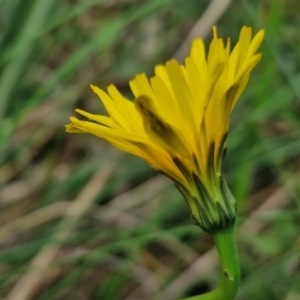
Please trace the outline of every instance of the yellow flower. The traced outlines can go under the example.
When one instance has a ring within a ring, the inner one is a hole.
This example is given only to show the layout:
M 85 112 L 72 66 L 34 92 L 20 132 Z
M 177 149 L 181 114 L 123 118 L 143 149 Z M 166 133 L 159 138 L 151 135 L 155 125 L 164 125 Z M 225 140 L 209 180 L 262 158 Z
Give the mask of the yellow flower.
M 91 86 L 94 92 L 99 96 L 110 116 L 96 115 L 77 109 L 76 112 L 87 118 L 91 121 L 83 121 L 71 116 L 71 123 L 66 126 L 69 133 L 91 133 L 107 141 L 119 149 L 145 159 L 152 167 L 172 179 L 184 196 L 188 204 L 195 222 L 208 232 L 224 228 L 235 221 L 236 205 L 221 174 L 222 164 L 225 153 L 225 143 L 230 121 L 230 114 L 238 99 L 245 88 L 251 72 L 261 59 L 261 54 L 256 53 L 263 39 L 264 31 L 260 30 L 252 39 L 252 28 L 242 27 L 239 40 L 231 52 L 230 39 L 224 44 L 223 40 L 217 36 L 217 30 L 214 26 L 213 30 L 214 36 L 211 42 L 206 57 L 204 43 L 201 39 L 194 39 L 191 49 L 190 56 L 186 58 L 184 65 L 180 65 L 176 60 L 172 59 L 164 65 L 155 66 L 155 75 L 149 80 L 144 73 L 138 75 L 129 83 L 134 96 L 134 101 L 127 99 L 112 85 L 108 86 L 107 93 L 95 86 Z

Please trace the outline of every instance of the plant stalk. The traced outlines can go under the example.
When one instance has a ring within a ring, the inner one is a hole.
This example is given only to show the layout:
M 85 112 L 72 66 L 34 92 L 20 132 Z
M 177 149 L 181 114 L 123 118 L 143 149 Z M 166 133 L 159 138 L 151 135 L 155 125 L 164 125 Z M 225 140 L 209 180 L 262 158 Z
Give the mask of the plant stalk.
M 240 269 L 237 251 L 236 246 L 234 241 L 233 226 L 227 228 L 212 234 L 214 240 L 217 248 L 221 264 L 221 274 L 219 283 L 218 287 L 214 290 L 205 294 L 191 297 L 182 300 L 234 300 L 237 293 L 240 280 Z

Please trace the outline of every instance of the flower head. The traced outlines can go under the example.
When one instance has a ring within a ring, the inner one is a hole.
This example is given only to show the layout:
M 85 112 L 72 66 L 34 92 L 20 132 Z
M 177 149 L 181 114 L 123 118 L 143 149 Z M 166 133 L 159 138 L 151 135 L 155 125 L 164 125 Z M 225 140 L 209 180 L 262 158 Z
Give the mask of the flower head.
M 262 41 L 264 32 L 260 30 L 252 39 L 252 30 L 248 27 L 242 27 L 239 40 L 231 52 L 230 38 L 224 45 L 223 39 L 217 37 L 217 31 L 214 26 L 214 35 L 206 55 L 204 44 L 201 39 L 194 39 L 190 54 L 185 60 L 184 65 L 180 65 L 174 58 L 163 65 L 155 66 L 155 76 L 149 79 L 144 73 L 138 75 L 129 83 L 134 96 L 133 102 L 126 98 L 112 85 L 108 86 L 107 93 L 95 86 L 91 86 L 94 92 L 99 96 L 105 107 L 109 116 L 95 115 L 78 109 L 75 111 L 91 121 L 83 121 L 71 116 L 71 122 L 67 127 L 67 131 L 73 133 L 91 133 L 107 141 L 119 149 L 145 159 L 152 167 L 172 179 L 185 197 L 195 222 L 208 232 L 224 228 L 235 221 L 236 205 L 222 176 L 222 163 L 224 158 L 226 137 L 229 129 L 230 115 L 238 99 L 245 88 L 251 72 L 261 59 L 261 55 L 256 52 Z

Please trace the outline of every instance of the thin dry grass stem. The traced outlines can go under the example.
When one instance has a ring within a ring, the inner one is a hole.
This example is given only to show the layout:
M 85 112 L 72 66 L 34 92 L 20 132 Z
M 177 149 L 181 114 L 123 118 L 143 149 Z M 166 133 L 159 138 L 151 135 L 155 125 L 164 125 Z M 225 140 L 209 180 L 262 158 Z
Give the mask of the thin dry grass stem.
M 167 186 L 171 184 L 171 181 L 167 178 L 161 175 L 157 175 L 136 187 L 116 197 L 110 201 L 109 206 L 105 207 L 105 212 L 101 216 L 107 220 L 110 220 L 118 216 L 119 211 L 131 210 L 135 207 L 137 207 L 144 203 L 148 202 L 149 199 L 153 199 L 155 196 L 160 194 Z
M 63 96 L 60 89 L 45 101 L 23 113 L 20 121 L 11 136 L 10 143 L 11 143 L 10 148 L 14 151 L 16 149 L 20 149 L 15 161 L 9 161 L 0 167 L 0 184 L 5 184 L 11 180 L 18 173 L 27 168 L 43 146 L 50 140 L 51 140 L 59 127 L 61 131 L 61 125 L 65 123 L 69 116 L 69 106 L 73 105 L 74 99 L 78 99 L 79 96 L 88 89 L 88 85 L 95 77 L 95 73 L 91 68 L 89 69 L 85 68 L 84 74 L 76 84 L 71 84 L 69 88 L 64 87 Z M 0 196 L 0 201 L 5 198 Z
M 60 250 L 61 244 L 65 241 L 75 228 L 78 222 L 82 217 L 92 206 L 94 200 L 106 183 L 108 179 L 112 174 L 117 164 L 112 164 L 103 168 L 101 167 L 83 189 L 71 206 L 66 210 L 64 218 L 57 227 L 52 237 L 52 241 L 43 248 L 41 250 L 32 261 L 26 273 L 19 280 L 8 294 L 6 298 L 8 300 L 26 300 L 31 299 L 43 284 L 59 274 L 59 268 L 51 266 Z M 107 158 L 107 161 L 115 161 L 115 159 Z
M 162 245 L 172 253 L 173 253 L 185 263 L 189 265 L 195 261 L 198 257 L 199 253 L 179 240 L 179 239 L 172 235 L 164 232 L 162 240 L 160 242 Z
M 179 240 L 176 236 L 171 234 L 166 231 L 162 230 L 158 232 L 159 237 L 157 240 L 163 247 L 167 249 L 172 253 L 173 253 L 186 264 L 189 264 L 195 261 L 199 255 L 195 250 Z M 113 224 L 118 226 L 135 227 L 143 224 L 145 220 L 142 218 L 137 217 L 127 212 L 118 211 L 118 218 L 111 220 L 107 220 L 108 223 Z M 102 220 L 102 214 L 105 215 L 105 213 L 101 211 L 100 217 Z M 150 200 L 153 201 L 153 199 Z M 104 218 L 106 220 L 105 216 Z M 160 230 L 160 228 L 157 229 Z
M 169 300 L 176 299 L 182 294 L 187 287 L 191 286 L 197 282 L 199 278 L 204 277 L 209 273 L 215 268 L 217 267 L 218 261 L 217 252 L 214 247 L 205 253 L 190 266 L 186 271 L 181 273 L 174 281 L 165 288 L 164 292 Z M 264 222 L 263 222 L 256 217 L 262 213 L 272 210 L 281 208 L 288 204 L 288 197 L 291 187 L 284 186 L 279 188 L 271 195 L 266 200 L 266 201 L 253 211 L 246 221 L 237 229 L 237 234 L 242 235 L 249 230 L 253 233 L 258 232 L 264 226 Z M 159 300 L 159 297 L 155 298 L 155 299 Z
M 138 217 L 132 214 L 134 207 L 139 206 L 143 206 L 150 202 L 151 202 L 152 206 L 155 201 L 159 204 L 166 199 L 160 199 L 167 194 L 163 192 L 171 183 L 171 181 L 162 175 L 157 175 L 137 187 L 126 192 L 110 201 L 108 205 L 97 210 L 97 217 L 106 222 L 120 226 L 129 226 L 129 227 L 141 225 L 145 221 L 143 217 Z M 174 236 L 165 231 L 161 231 L 160 234 L 161 238 L 159 242 L 167 249 L 176 255 L 186 263 L 189 264 L 193 262 L 198 257 L 198 253 Z M 172 202 L 172 199 L 168 200 Z M 149 209 L 147 213 L 149 214 Z
M 30 140 L 28 139 L 19 138 L 19 141 L 11 146 L 11 151 L 14 152 L 16 148 L 18 153 L 15 161 L 11 162 L 11 161 L 3 165 L 0 170 L 0 185 L 8 182 L 15 176 L 24 170 L 26 170 L 31 163 L 38 154 L 40 150 L 48 141 L 52 139 L 56 131 L 56 128 L 50 126 L 50 127 L 46 124 L 35 124 L 40 130 L 32 129 L 28 130 L 31 135 Z
M 260 216 L 264 213 L 266 213 L 283 207 L 287 204 L 288 200 L 288 196 L 290 191 L 290 189 L 285 186 L 280 188 L 279 188 L 262 203 L 258 208 L 252 212 L 250 217 L 244 222 L 240 229 L 240 231 L 248 232 L 246 231 L 249 230 L 252 232 L 258 232 L 263 228 L 264 224 L 259 216 Z
M 148 275 L 145 274 L 140 286 L 134 289 L 124 300 L 138 300 L 143 299 L 146 294 L 146 299 L 151 299 L 152 295 L 155 294 L 160 299 L 167 299 L 165 294 L 161 291 L 161 283 L 163 282 L 163 278 L 161 275 L 161 280 L 159 281 L 158 282 L 156 273 L 152 273 Z M 143 289 L 143 293 L 141 293 L 141 286 Z M 138 274 L 137 272 L 137 277 L 140 276 L 139 272 Z M 157 270 L 158 274 L 161 270 Z
M 120 273 L 128 272 L 132 273 L 134 278 L 137 283 L 139 283 L 139 287 L 133 290 L 124 300 L 135 299 L 141 299 L 142 295 L 144 299 L 145 295 L 147 300 L 149 298 L 156 292 L 159 291 L 160 287 L 164 281 L 163 274 L 166 270 L 164 268 L 158 269 L 154 272 L 149 271 L 148 269 L 140 265 L 135 265 L 134 263 L 127 260 L 123 260 L 111 255 L 107 255 L 106 260 L 107 265 L 108 263 L 108 268 L 116 272 L 122 272 Z M 139 298 L 136 298 L 136 293 L 137 293 Z
M 36 167 L 28 167 L 28 175 L 30 172 L 30 176 L 25 176 L 21 179 L 8 184 L 0 190 L 0 208 L 4 208 L 13 204 L 27 198 L 42 187 L 49 174 L 46 165 L 40 165 Z
M 168 187 L 169 185 L 169 181 L 159 175 L 158 175 L 136 187 L 131 189 L 111 200 L 108 205 L 102 207 L 96 210 L 97 213 L 95 217 L 106 223 L 113 224 L 120 226 L 130 227 L 139 225 L 143 223 L 147 219 L 149 215 L 152 215 L 152 212 L 146 211 L 140 211 L 140 208 L 143 207 L 149 203 L 149 201 L 158 203 L 158 204 L 162 202 L 161 196 Z
M 60 201 L 62 202 L 55 203 L 46 207 L 39 209 L 20 217 L 19 218 L 1 226 L 0 231 L 0 245 L 10 238 L 14 238 L 15 235 L 21 234 L 38 226 L 53 220 L 60 217 L 65 214 L 66 210 L 69 208 L 72 203 L 69 201 Z
M 208 7 L 190 31 L 185 39 L 182 43 L 178 50 L 175 52 L 174 56 L 177 60 L 182 61 L 188 54 L 191 43 L 194 38 L 199 37 L 205 38 L 211 31 L 212 26 L 216 25 L 217 22 L 226 10 L 233 0 L 212 0 Z

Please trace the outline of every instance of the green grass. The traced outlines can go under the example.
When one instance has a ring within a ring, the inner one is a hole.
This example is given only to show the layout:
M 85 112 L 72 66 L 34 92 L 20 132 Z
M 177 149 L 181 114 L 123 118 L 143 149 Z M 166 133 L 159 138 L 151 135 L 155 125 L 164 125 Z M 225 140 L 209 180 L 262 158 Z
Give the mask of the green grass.
M 218 278 L 218 260 L 214 257 L 212 239 L 192 224 L 183 198 L 169 180 L 157 174 L 145 162 L 114 149 L 103 141 L 91 136 L 65 134 L 64 128 L 75 107 L 103 113 L 103 108 L 89 87 L 90 82 L 104 88 L 114 82 L 124 94 L 130 95 L 128 81 L 137 73 L 144 72 L 151 75 L 155 65 L 171 58 L 195 23 L 202 15 L 210 1 L 184 0 L 122 0 L 118 1 L 92 0 L 79 1 L 35 0 L 30 1 L 4 0 L 0 2 L 0 149 L 0 299 L 15 291 L 20 300 L 28 291 L 29 299 L 45 300 L 74 299 L 128 300 L 147 299 L 176 299 L 206 291 L 216 285 Z M 238 202 L 239 214 L 236 233 L 242 268 L 242 283 L 237 299 L 274 300 L 291 300 L 300 298 L 299 228 L 300 136 L 300 42 L 298 13 L 300 8 L 298 1 L 270 0 L 242 0 L 233 2 L 217 22 L 220 35 L 231 36 L 235 43 L 242 25 L 266 29 L 266 37 L 262 47 L 263 59 L 253 74 L 249 84 L 233 114 L 224 169 L 228 183 Z M 28 269 L 38 256 L 43 264 L 42 275 L 36 276 Z M 196 275 L 188 268 L 197 262 L 202 266 Z

